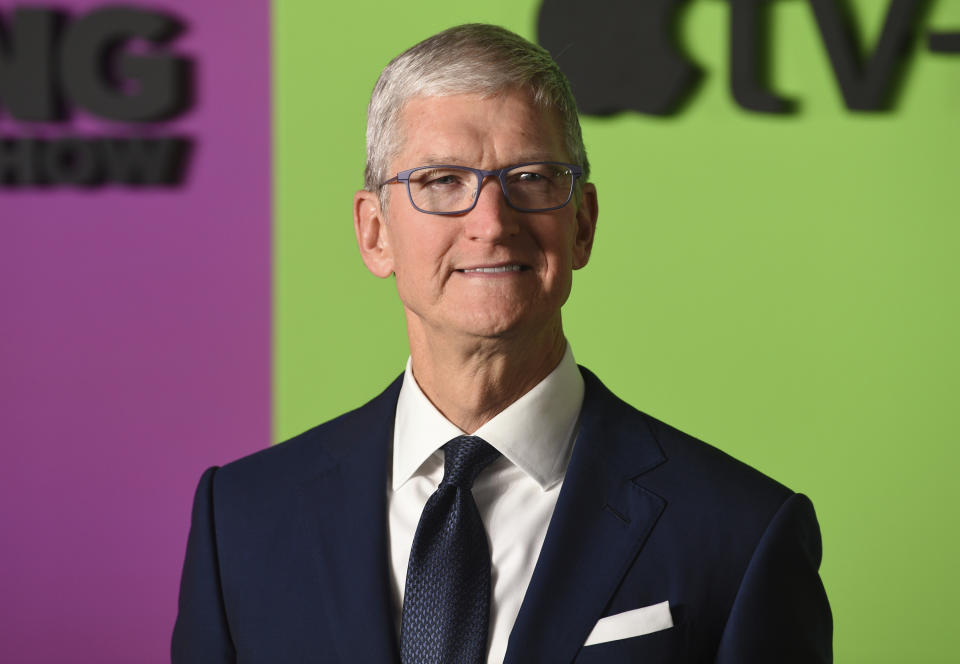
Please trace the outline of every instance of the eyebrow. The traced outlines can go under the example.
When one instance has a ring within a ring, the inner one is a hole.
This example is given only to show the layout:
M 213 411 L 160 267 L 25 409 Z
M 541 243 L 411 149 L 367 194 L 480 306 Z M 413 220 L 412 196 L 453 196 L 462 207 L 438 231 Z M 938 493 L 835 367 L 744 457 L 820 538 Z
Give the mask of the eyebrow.
M 473 166 L 461 158 L 448 155 L 427 154 L 421 158 L 421 165 L 425 166 L 430 165 L 444 165 Z M 525 155 L 517 160 L 505 165 L 506 166 L 525 163 L 547 161 L 560 161 L 547 153 L 538 153 L 540 154 Z

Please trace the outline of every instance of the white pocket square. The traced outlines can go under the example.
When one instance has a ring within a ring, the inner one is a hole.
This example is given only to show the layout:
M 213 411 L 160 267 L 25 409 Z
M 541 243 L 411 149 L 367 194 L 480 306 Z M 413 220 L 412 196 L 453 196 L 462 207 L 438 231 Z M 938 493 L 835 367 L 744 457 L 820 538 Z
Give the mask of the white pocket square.
M 586 641 L 584 645 L 587 646 L 644 635 L 674 627 L 668 600 L 657 604 L 648 606 L 601 618 L 596 624 Z

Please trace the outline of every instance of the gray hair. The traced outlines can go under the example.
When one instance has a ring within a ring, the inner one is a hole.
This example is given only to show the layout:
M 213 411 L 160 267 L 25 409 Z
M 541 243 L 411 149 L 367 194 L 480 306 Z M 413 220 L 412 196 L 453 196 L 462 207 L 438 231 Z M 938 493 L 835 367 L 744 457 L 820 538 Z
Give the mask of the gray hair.
M 589 167 L 574 99 L 567 79 L 545 49 L 504 28 L 488 24 L 465 24 L 445 30 L 417 44 L 394 58 L 382 72 L 372 92 L 367 119 L 365 189 L 376 193 L 381 183 L 393 176 L 387 171 L 391 160 L 399 153 L 403 137 L 399 135 L 399 118 L 406 103 L 414 97 L 444 96 L 460 94 L 477 94 L 492 96 L 509 88 L 525 88 L 530 91 L 533 102 L 542 108 L 555 109 L 558 113 L 563 131 L 563 143 L 571 162 L 584 168 L 584 182 L 589 177 Z M 385 203 L 385 196 L 381 193 L 381 203 Z

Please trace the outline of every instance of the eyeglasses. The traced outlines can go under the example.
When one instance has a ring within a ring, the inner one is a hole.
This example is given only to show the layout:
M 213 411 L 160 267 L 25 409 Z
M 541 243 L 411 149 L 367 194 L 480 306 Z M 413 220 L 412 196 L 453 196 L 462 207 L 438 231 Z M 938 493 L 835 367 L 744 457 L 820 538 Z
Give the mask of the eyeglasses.
M 570 201 L 576 179 L 582 176 L 583 170 L 579 166 L 556 162 L 529 162 L 492 170 L 485 170 L 453 165 L 431 165 L 405 170 L 381 184 L 406 183 L 410 201 L 414 208 L 423 213 L 442 215 L 454 215 L 466 213 L 475 207 L 483 181 L 487 176 L 497 176 L 507 203 L 513 208 L 522 212 L 542 212 L 562 208 Z

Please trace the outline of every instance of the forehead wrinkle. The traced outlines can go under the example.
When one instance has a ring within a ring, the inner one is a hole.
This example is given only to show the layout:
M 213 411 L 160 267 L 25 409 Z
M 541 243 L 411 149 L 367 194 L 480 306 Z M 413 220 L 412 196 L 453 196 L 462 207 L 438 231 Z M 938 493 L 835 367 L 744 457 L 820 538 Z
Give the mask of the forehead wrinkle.
M 395 162 L 398 170 L 435 165 L 450 165 L 480 168 L 487 166 L 492 169 L 528 162 L 543 161 L 569 161 L 555 113 L 544 116 L 544 109 L 524 99 L 516 99 L 514 94 L 503 91 L 498 95 L 488 96 L 473 94 L 414 97 L 406 102 L 399 115 L 400 141 L 394 159 L 403 159 L 402 163 Z M 477 103 L 457 116 L 458 122 L 450 122 L 450 115 L 442 115 L 443 107 L 456 97 L 467 98 L 473 97 Z M 503 121 L 507 117 L 514 117 L 517 121 L 512 135 L 489 134 L 486 130 L 490 125 L 510 125 L 511 121 Z M 503 111 L 508 107 L 511 112 L 506 116 Z M 460 142 L 467 149 L 460 151 Z M 515 109 L 517 100 L 523 102 Z

